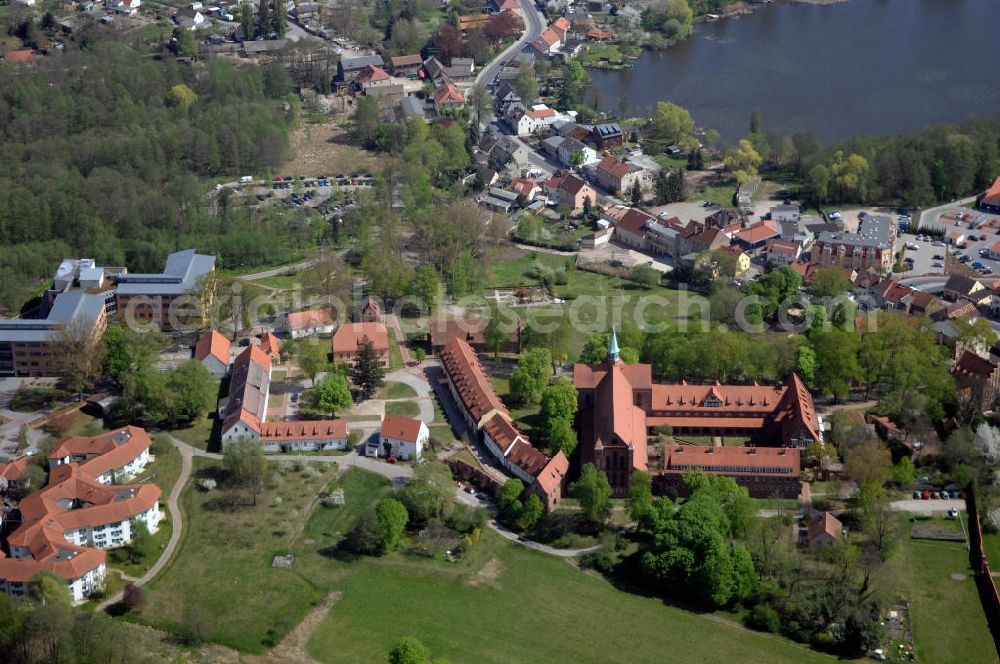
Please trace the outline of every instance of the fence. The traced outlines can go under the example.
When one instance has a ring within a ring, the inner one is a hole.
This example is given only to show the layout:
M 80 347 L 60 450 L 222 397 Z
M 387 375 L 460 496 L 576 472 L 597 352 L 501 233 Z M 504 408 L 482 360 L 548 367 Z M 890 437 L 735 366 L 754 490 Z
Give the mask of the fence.
M 996 648 L 1000 654 L 1000 597 L 994 580 L 992 576 L 988 559 L 984 552 L 981 522 L 977 508 L 974 493 L 970 490 L 966 499 L 967 512 L 969 521 L 970 563 L 975 575 L 975 579 L 981 602 L 987 618 Z

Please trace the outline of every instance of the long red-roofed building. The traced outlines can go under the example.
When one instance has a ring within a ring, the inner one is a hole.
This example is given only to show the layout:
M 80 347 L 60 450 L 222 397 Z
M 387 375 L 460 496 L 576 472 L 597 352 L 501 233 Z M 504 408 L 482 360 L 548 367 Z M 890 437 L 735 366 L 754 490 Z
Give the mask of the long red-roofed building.
M 547 511 L 554 509 L 561 499 L 564 481 L 568 470 L 568 460 L 561 451 L 550 457 L 533 446 L 527 436 L 518 430 L 508 410 L 497 393 L 472 347 L 461 338 L 454 338 L 439 352 L 448 387 L 469 426 L 482 440 L 500 466 L 523 481 L 527 487 L 541 498 Z

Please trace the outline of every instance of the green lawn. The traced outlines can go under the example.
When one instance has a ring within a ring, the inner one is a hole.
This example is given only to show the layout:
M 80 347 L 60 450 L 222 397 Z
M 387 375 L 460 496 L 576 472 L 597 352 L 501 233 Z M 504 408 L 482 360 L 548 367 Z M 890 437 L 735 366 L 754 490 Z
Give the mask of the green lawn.
M 952 664 L 995 663 L 997 656 L 975 585 L 966 550 L 962 543 L 915 540 L 905 540 L 888 564 L 905 571 L 900 577 L 901 591 L 910 602 L 916 655 L 919 661 Z M 965 575 L 963 580 L 952 579 L 953 574 Z
M 382 399 L 398 399 L 413 398 L 418 396 L 417 392 L 412 387 L 405 383 L 395 382 L 388 382 L 379 392 L 377 398 Z
M 540 412 L 540 405 L 536 404 L 526 404 L 516 407 L 511 407 L 510 403 L 511 399 L 509 392 L 509 378 L 491 375 L 489 377 L 495 389 L 508 406 L 512 416 L 515 421 L 525 435 L 532 436 L 534 429 L 541 425 L 539 414 Z
M 324 597 L 330 584 L 320 585 L 324 571 L 320 566 L 296 565 L 293 570 L 271 568 L 272 556 L 298 552 L 293 538 L 298 524 L 303 523 L 316 495 L 336 474 L 336 464 L 315 464 L 321 471 L 317 477 L 304 471 L 284 473 L 279 487 L 264 491 L 258 498 L 256 506 L 230 508 L 225 491 L 221 488 L 205 493 L 190 485 L 184 494 L 185 535 L 181 549 L 161 575 L 146 587 L 147 602 L 136 619 L 173 632 L 183 632 L 188 611 L 197 604 L 211 620 L 210 640 L 250 652 L 263 652 L 300 621 L 310 607 Z M 219 471 L 221 463 L 199 458 L 195 460 L 196 477 L 211 476 Z M 355 492 L 348 489 L 346 493 L 349 508 Z M 280 506 L 273 501 L 276 495 L 282 498 Z
M 410 401 L 399 401 L 397 402 L 390 402 L 385 404 L 385 414 L 388 416 L 399 416 L 403 417 L 414 418 L 418 416 L 420 412 L 420 408 L 417 403 Z
M 390 370 L 394 370 L 402 368 L 404 364 L 402 355 L 398 340 L 396 338 L 395 329 L 389 328 L 390 364 Z
M 991 570 L 1000 570 L 1000 533 L 990 533 L 983 536 L 984 551 L 990 563 Z
M 283 275 L 277 275 L 254 280 L 254 283 L 278 289 L 290 289 L 302 285 L 302 277 L 296 274 L 285 274 Z
M 742 663 L 833 662 L 831 658 L 735 626 L 665 605 L 660 600 L 623 593 L 604 580 L 581 571 L 565 561 L 523 548 L 488 531 L 468 556 L 455 564 L 393 554 L 384 558 L 358 560 L 336 586 L 344 595 L 308 642 L 308 653 L 321 662 L 383 662 L 392 644 L 402 636 L 414 635 L 427 645 L 434 656 L 457 662 L 732 662 L 735 652 Z
M 213 412 L 208 415 L 193 422 L 188 426 L 181 428 L 170 430 L 169 434 L 186 443 L 198 449 L 204 450 L 208 449 L 216 419 L 211 416 L 215 413 Z
M 734 197 L 737 187 L 735 180 L 722 185 L 710 186 L 694 191 L 688 200 L 701 201 L 707 200 L 712 201 L 723 207 L 734 207 Z

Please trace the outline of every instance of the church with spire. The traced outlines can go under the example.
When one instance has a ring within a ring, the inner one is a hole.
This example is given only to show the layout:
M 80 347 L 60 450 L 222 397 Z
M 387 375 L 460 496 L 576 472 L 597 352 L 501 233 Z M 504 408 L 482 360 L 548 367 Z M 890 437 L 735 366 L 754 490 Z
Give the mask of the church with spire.
M 821 439 L 819 423 L 811 395 L 793 372 L 784 384 L 773 385 L 702 385 L 654 383 L 650 364 L 627 364 L 622 361 L 616 331 L 612 329 L 605 360 L 597 365 L 575 364 L 572 377 L 578 393 L 579 464 L 591 463 L 605 472 L 616 496 L 624 496 L 634 470 L 647 471 L 654 475 L 654 485 L 665 486 L 664 477 L 681 473 L 669 468 L 670 450 L 657 457 L 657 467 L 651 467 L 649 441 L 656 427 L 669 427 L 676 436 L 738 438 L 750 441 L 749 448 L 701 448 L 705 455 L 688 454 L 677 466 L 686 469 L 698 458 L 697 466 L 735 476 L 738 482 L 766 498 L 778 486 L 778 493 L 795 495 L 798 478 L 798 448 Z M 669 486 L 677 486 L 676 477 L 667 477 Z M 728 459 L 741 453 L 754 458 Z M 686 446 L 692 453 L 697 446 Z

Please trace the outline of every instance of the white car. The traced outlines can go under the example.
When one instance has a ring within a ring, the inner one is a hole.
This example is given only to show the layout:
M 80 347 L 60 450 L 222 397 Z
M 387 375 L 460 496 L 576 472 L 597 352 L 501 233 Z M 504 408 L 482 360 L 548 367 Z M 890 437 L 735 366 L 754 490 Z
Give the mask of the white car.
M 957 508 L 953 507 L 948 510 L 948 518 L 955 519 L 959 518 L 959 512 Z
M 558 298 L 553 298 L 553 303 L 556 304 L 564 304 L 566 300 L 556 297 Z

